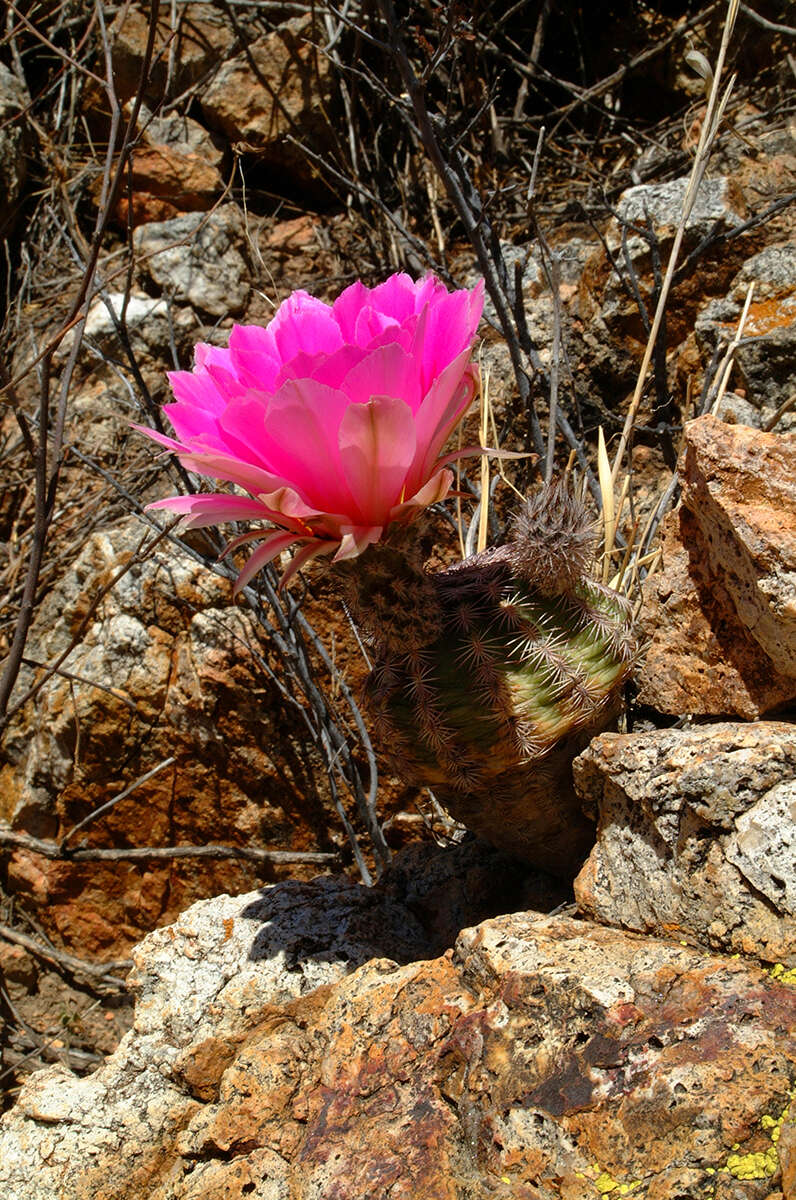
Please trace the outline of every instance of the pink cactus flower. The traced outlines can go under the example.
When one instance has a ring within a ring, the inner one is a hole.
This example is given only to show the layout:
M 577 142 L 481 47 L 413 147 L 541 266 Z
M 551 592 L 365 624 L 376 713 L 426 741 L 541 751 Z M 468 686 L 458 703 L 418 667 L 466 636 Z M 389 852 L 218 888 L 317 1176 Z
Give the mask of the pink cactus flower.
M 176 454 L 187 469 L 238 486 L 245 494 L 222 492 L 170 497 L 148 506 L 185 514 L 185 527 L 196 528 L 233 520 L 263 522 L 228 546 L 260 541 L 237 580 L 238 590 L 286 548 L 299 546 L 282 582 L 315 556 L 326 555 L 338 561 L 356 556 L 382 537 L 390 523 L 411 521 L 419 510 L 447 496 L 454 480 L 442 448 L 473 398 L 478 374 L 470 352 L 483 305 L 483 286 L 450 292 L 432 275 L 417 282 L 397 273 L 372 290 L 357 281 L 329 306 L 300 290 L 289 296 L 267 326 L 233 326 L 227 350 L 198 343 L 193 371 L 176 371 L 169 376 L 176 402 L 164 407 L 177 439 L 146 429 L 141 430 Z

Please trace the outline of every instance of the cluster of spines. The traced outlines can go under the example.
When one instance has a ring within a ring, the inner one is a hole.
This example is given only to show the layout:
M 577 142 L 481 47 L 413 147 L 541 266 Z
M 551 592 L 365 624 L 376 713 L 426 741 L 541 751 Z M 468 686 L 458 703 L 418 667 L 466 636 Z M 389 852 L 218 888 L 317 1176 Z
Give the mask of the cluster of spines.
M 404 776 L 413 764 L 416 782 L 432 782 L 439 774 L 455 791 L 474 791 L 499 760 L 512 756 L 517 763 L 543 758 L 567 733 L 591 725 L 613 705 L 636 654 L 628 604 L 624 599 L 587 576 L 593 541 L 590 523 L 581 506 L 560 488 L 551 488 L 516 519 L 511 541 L 439 574 L 424 576 L 422 611 L 402 615 L 402 628 L 411 627 L 411 637 L 397 638 L 389 627 L 373 622 L 376 663 L 369 684 L 369 697 L 378 731 Z

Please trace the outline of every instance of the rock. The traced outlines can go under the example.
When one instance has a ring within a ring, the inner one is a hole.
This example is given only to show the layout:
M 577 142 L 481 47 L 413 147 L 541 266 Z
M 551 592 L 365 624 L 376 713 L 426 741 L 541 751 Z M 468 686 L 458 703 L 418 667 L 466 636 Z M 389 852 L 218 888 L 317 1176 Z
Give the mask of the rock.
M 785 706 L 793 696 L 793 677 L 782 675 L 764 654 L 737 616 L 731 598 L 709 570 L 697 520 L 682 505 L 665 519 L 663 526 L 661 567 L 644 582 L 642 607 L 639 623 L 641 636 L 648 643 L 636 678 L 639 702 L 666 714 L 735 715 L 752 720 Z
M 796 677 L 796 435 L 763 433 L 741 426 L 730 426 L 708 415 L 688 424 L 685 439 L 684 463 L 680 472 L 684 505 L 691 511 L 701 531 L 710 569 L 731 597 L 738 616 L 766 654 L 784 674 Z
M 618 385 L 631 388 L 638 370 L 639 346 L 646 345 L 647 333 L 630 279 L 630 268 L 635 275 L 638 290 L 651 321 L 655 306 L 655 274 L 648 240 L 629 226 L 646 227 L 648 213 L 664 270 L 680 218 L 689 179 L 683 177 L 663 183 L 641 184 L 626 190 L 617 203 L 614 217 L 609 221 L 603 245 L 596 247 L 585 267 L 577 304 L 584 326 L 583 339 L 586 352 L 597 361 L 600 376 L 615 377 Z M 699 266 L 676 285 L 667 308 L 667 344 L 678 345 L 692 333 L 695 316 L 705 304 L 706 289 L 713 294 L 725 287 L 743 262 L 746 248 L 738 237 L 728 243 L 719 243 L 702 254 Z M 703 179 L 684 235 L 681 259 L 713 231 L 731 233 L 745 221 L 747 212 L 743 194 L 731 176 Z
M 761 432 L 706 416 L 687 424 L 681 474 L 683 493 L 681 506 L 664 523 L 662 568 L 645 581 L 641 631 L 650 641 L 638 679 L 640 701 L 668 714 L 740 715 L 752 719 L 782 707 L 796 696 L 796 436 Z
M 230 584 L 176 549 L 162 547 L 128 571 L 102 601 L 63 666 L 71 675 L 56 674 L 9 725 L 0 777 L 0 818 L 34 836 L 62 836 L 73 824 L 167 758 L 176 760 L 75 838 L 75 844 L 124 847 L 223 842 L 291 851 L 333 852 L 339 826 L 326 792 L 326 773 L 316 752 L 308 744 L 303 720 L 292 715 L 257 663 L 274 652 L 250 615 L 232 604 Z M 145 931 L 173 917 L 195 899 L 226 887 L 246 888 L 287 868 L 221 859 L 104 863 L 54 862 L 20 848 L 9 860 L 7 889 L 22 894 L 51 934 L 85 957 L 120 958 Z M 98 592 L 135 553 L 144 532 L 131 517 L 111 531 L 94 533 L 62 580 L 43 601 L 26 653 L 35 662 L 46 663 L 68 647 Z M 37 673 L 27 666 L 19 682 L 20 695 Z
M 162 10 L 158 21 L 151 67 L 147 79 L 146 92 L 154 104 L 161 103 L 164 97 L 176 96 L 209 75 L 218 63 L 224 61 L 236 40 L 229 19 L 210 2 L 197 2 Z M 124 102 L 137 92 L 149 31 L 149 9 L 147 5 L 132 4 L 120 10 L 110 30 L 112 48 L 114 81 L 118 97 Z
M 32 1077 L 0 1124 L 0 1189 L 7 1200 L 139 1200 L 232 1200 L 242 1197 L 360 1200 L 364 1196 L 444 1200 L 486 1196 L 515 1200 L 584 1200 L 584 1196 L 633 1193 L 656 1200 L 705 1195 L 718 1179 L 747 1200 L 772 1193 L 780 1179 L 773 1131 L 784 1129 L 796 1048 L 796 990 L 743 962 L 562 917 L 517 913 L 487 921 L 460 934 L 455 949 L 439 958 L 397 965 L 418 944 L 411 918 L 385 896 L 335 879 L 303 885 L 280 884 L 260 896 L 222 897 L 194 907 L 173 927 L 149 936 L 135 953 L 136 1025 L 104 1067 L 83 1080 L 56 1066 Z
M 183 155 L 196 154 L 210 167 L 221 168 L 225 157 L 224 147 L 220 140 L 210 133 L 198 122 L 187 116 L 176 112 L 171 112 L 166 116 L 154 115 L 142 104 L 138 119 L 138 129 L 143 145 L 150 148 L 164 146 Z
M 761 428 L 761 416 L 759 411 L 743 397 L 733 392 L 725 392 L 718 404 L 713 406 L 712 414 L 727 424 L 741 424 L 756 428 Z
M 663 183 L 639 184 L 623 192 L 616 206 L 616 216 L 609 234 L 609 241 L 617 248 L 621 245 L 620 222 L 646 227 L 648 215 L 657 234 L 667 231 L 672 236 L 680 221 L 690 176 L 683 177 Z M 713 178 L 705 178 L 700 186 L 686 228 L 687 241 L 697 243 L 714 230 L 717 224 L 724 229 L 733 230 L 741 224 L 745 215 L 742 195 L 730 177 L 721 176 Z
M 25 86 L 10 69 L 0 62 L 0 238 L 9 236 L 14 226 L 27 174 L 25 146 L 27 131 L 25 112 L 30 103 L 30 97 Z
M 217 167 L 207 163 L 199 152 L 185 151 L 164 144 L 133 150 L 128 176 L 132 190 L 129 196 L 123 193 L 117 202 L 116 211 L 118 220 L 126 226 L 130 220 L 134 227 L 149 222 L 164 222 L 182 213 L 198 211 L 205 212 L 217 201 L 223 192 L 224 181 Z
M 302 16 L 287 20 L 275 30 L 254 40 L 243 53 L 224 59 L 208 87 L 199 97 L 203 112 L 209 124 L 233 142 L 242 143 L 257 154 L 257 159 L 272 168 L 273 174 L 269 187 L 278 194 L 282 194 L 286 175 L 292 182 L 306 185 L 316 179 L 317 171 L 296 146 L 287 141 L 288 136 L 306 144 L 316 153 L 322 153 L 330 143 L 331 133 L 327 117 L 327 109 L 331 96 L 331 76 L 328 58 L 313 45 L 314 29 L 312 18 Z
M 735 335 L 749 285 L 754 282 L 755 288 L 744 327 L 742 341 L 735 353 L 737 377 L 748 401 L 764 412 L 764 421 L 789 397 L 796 363 L 796 244 L 788 242 L 768 246 L 747 260 L 736 275 L 725 298 L 713 300 L 699 314 L 695 323 L 696 337 L 706 363 L 710 360 L 717 342 L 729 342 Z M 779 428 L 786 430 L 796 425 L 796 416 L 789 414 Z
M 714 948 L 796 968 L 796 726 L 772 721 L 755 724 L 718 724 L 683 730 L 663 730 L 629 735 L 603 734 L 577 759 L 574 770 L 576 787 L 587 808 L 598 815 L 597 843 L 574 885 L 580 911 L 595 919 L 634 930 L 693 939 Z
M 181 346 L 198 333 L 199 325 L 193 313 L 188 309 L 171 307 L 166 299 L 154 299 L 145 293 L 131 290 L 129 294 L 118 292 L 109 292 L 93 301 L 87 313 L 80 353 L 79 363 L 96 367 L 97 361 L 103 356 L 118 358 L 120 353 L 119 324 L 123 321 L 131 349 L 138 359 L 156 360 L 162 372 L 164 357 L 169 353 L 172 343 Z M 65 336 L 56 352 L 56 358 L 65 359 L 71 351 L 74 335 L 70 332 Z
M 243 312 L 249 293 L 249 268 L 247 263 L 245 222 L 241 210 L 234 204 L 226 204 L 209 213 L 194 212 L 165 221 L 140 225 L 134 232 L 134 246 L 140 268 L 167 294 L 208 314 L 218 316 L 234 315 Z

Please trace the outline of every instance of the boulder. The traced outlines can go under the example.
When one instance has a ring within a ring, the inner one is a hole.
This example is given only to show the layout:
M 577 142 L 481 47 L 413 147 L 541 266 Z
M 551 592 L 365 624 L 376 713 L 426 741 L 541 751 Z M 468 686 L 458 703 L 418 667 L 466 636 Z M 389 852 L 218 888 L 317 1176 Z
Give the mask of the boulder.
M 321 757 L 308 745 L 303 719 L 287 707 L 259 664 L 274 652 L 250 613 L 232 603 L 231 584 L 166 543 L 129 569 L 89 615 L 90 602 L 135 555 L 145 532 L 133 517 L 111 530 L 92 534 L 71 567 L 41 605 L 26 654 L 31 663 L 47 663 L 65 650 L 78 632 L 78 641 L 57 672 L 13 719 L 7 731 L 0 775 L 0 820 L 37 837 L 60 837 L 76 822 L 167 758 L 175 760 L 75 838 L 73 846 L 124 847 L 231 842 L 238 845 L 323 854 L 334 852 L 339 822 L 331 807 Z M 33 850 L 17 849 L 7 864 L 7 888 L 24 898 L 51 935 L 86 957 L 119 958 L 150 928 L 172 918 L 195 899 L 226 887 L 249 888 L 261 879 L 319 869 L 222 860 L 91 862 L 49 861 Z M 35 667 L 24 667 L 18 693 L 37 677 Z
M 172 7 L 161 7 L 156 32 L 151 66 L 146 85 L 146 93 L 153 103 L 160 103 L 165 96 L 177 96 L 192 85 L 209 76 L 218 64 L 227 57 L 235 41 L 235 33 L 226 15 L 210 2 L 194 2 Z M 118 97 L 123 101 L 133 96 L 137 90 L 149 34 L 150 6 L 134 2 L 120 10 L 110 30 L 114 81 Z
M 244 310 L 250 289 L 244 215 L 236 205 L 229 203 L 207 213 L 192 212 L 169 220 L 142 224 L 134 232 L 134 245 L 138 267 L 160 289 L 180 302 L 189 304 L 201 312 L 220 317 L 239 314 Z
M 602 735 L 575 761 L 575 785 L 586 807 L 598 817 L 597 842 L 574 885 L 579 908 L 589 917 L 626 928 L 697 941 L 716 949 L 753 956 L 789 969 L 796 967 L 796 726 L 772 721 L 753 724 L 721 723 L 689 729 Z
M 132 190 L 128 195 L 124 187 L 116 204 L 116 216 L 125 227 L 129 222 L 134 226 L 152 222 L 166 221 L 182 213 L 198 211 L 205 212 L 221 197 L 224 187 L 224 180 L 218 168 L 206 162 L 202 154 L 163 144 L 133 150 L 129 171 L 125 176 Z
M 327 114 L 331 93 L 331 74 L 328 58 L 314 46 L 314 25 L 311 17 L 302 16 L 287 20 L 275 30 L 256 39 L 241 53 L 223 60 L 208 87 L 198 96 L 208 124 L 228 139 L 255 153 L 258 161 L 271 168 L 270 190 L 282 195 L 286 179 L 305 186 L 317 176 L 317 171 L 288 138 L 308 145 L 316 154 L 328 147 L 332 136 Z
M 311 884 L 284 883 L 254 895 L 223 897 L 194 906 L 172 927 L 150 935 L 135 952 L 136 1017 L 133 1029 L 97 1073 L 79 1080 L 62 1067 L 46 1069 L 26 1082 L 14 1107 L 0 1119 L 0 1190 L 7 1200 L 105 1200 L 320 1199 L 359 1200 L 364 1196 L 444 1200 L 492 1196 L 502 1200 L 583 1200 L 588 1196 L 637 1194 L 651 1200 L 714 1194 L 754 1200 L 773 1194 L 782 1179 L 776 1145 L 786 1122 L 796 1049 L 796 989 L 747 963 L 565 917 L 520 911 L 465 929 L 443 957 L 406 960 L 424 945 L 410 914 L 386 894 L 328 878 Z
M 796 435 L 768 433 L 705 416 L 687 424 L 681 465 L 682 503 L 664 524 L 662 569 L 645 581 L 641 624 L 649 648 L 639 674 L 639 700 L 669 714 L 737 715 L 752 719 L 784 706 L 796 696 Z

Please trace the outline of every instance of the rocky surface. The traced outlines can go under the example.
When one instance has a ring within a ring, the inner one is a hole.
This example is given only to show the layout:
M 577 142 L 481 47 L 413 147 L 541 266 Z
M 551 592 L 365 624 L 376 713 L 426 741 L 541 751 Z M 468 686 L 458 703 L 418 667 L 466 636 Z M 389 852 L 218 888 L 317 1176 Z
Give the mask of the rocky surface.
M 133 236 L 139 269 L 167 295 L 202 312 L 216 316 L 238 315 L 244 310 L 249 293 L 251 273 L 247 258 L 245 221 L 239 206 L 227 203 L 208 213 L 192 212 L 167 220 L 138 225 Z
M 327 879 L 308 884 L 284 883 L 259 894 L 201 902 L 170 927 L 149 936 L 135 953 L 136 1025 L 101 1070 L 81 1081 L 58 1067 L 34 1075 L 0 1125 L 0 1189 L 7 1200 L 114 1200 L 261 1197 L 360 1200 L 363 1195 L 459 1200 L 474 1196 L 554 1200 L 633 1194 L 651 1200 L 711 1194 L 755 1200 L 771 1196 L 783 1181 L 776 1146 L 783 1141 L 785 1171 L 792 1172 L 786 1120 L 796 1066 L 796 989 L 743 961 L 716 958 L 692 948 L 533 911 L 498 917 L 461 932 L 451 953 L 408 962 L 428 945 L 415 915 L 386 893 Z
M 18 208 L 27 175 L 27 157 L 25 150 L 27 127 L 23 114 L 30 102 L 26 87 L 15 74 L 0 62 L 0 236 L 7 237 L 11 232 L 18 214 Z
M 662 569 L 646 582 L 641 623 L 650 641 L 639 677 L 639 699 L 661 712 L 756 717 L 780 708 L 796 697 L 796 435 L 762 432 L 706 416 L 687 425 L 681 470 L 682 504 L 665 522 Z
M 91 844 L 125 846 L 220 842 L 308 851 L 334 851 L 322 769 L 307 746 L 302 723 L 294 724 L 260 674 L 257 656 L 270 653 L 249 614 L 231 603 L 230 583 L 173 549 L 159 550 L 131 568 L 101 602 L 68 660 L 68 675 L 55 674 L 6 732 L 6 761 L 0 768 L 0 818 L 37 836 L 62 836 L 75 822 L 168 757 L 175 761 L 85 831 Z M 202 888 L 209 891 L 252 886 L 263 875 L 255 864 L 224 861 L 89 863 L 48 862 L 35 852 L 19 849 L 11 856 L 6 877 L 49 929 L 73 948 L 93 956 L 120 957 L 146 928 L 176 915 Z M 94 596 L 135 554 L 145 533 L 133 518 L 111 531 L 92 535 L 74 566 L 44 604 L 28 652 L 33 662 L 47 661 L 68 647 Z M 29 667 L 23 683 L 35 678 Z
M 166 95 L 178 95 L 191 85 L 207 78 L 222 59 L 228 55 L 235 43 L 235 34 L 229 22 L 213 3 L 200 1 L 169 9 L 161 9 L 156 29 L 151 68 L 147 83 L 147 94 L 156 104 Z M 146 5 L 129 4 L 120 10 L 111 28 L 114 82 L 120 99 L 125 100 L 134 95 L 139 81 L 148 38 L 149 12 Z
M 597 842 L 575 883 L 576 900 L 582 912 L 605 923 L 677 938 L 693 939 L 714 948 L 796 968 L 796 726 L 776 721 L 747 724 L 723 723 L 689 729 L 600 735 L 576 761 L 574 780 L 586 807 L 598 817 Z
M 735 353 L 738 380 L 748 402 L 757 407 L 763 421 L 769 420 L 791 394 L 794 364 L 796 360 L 796 246 L 791 242 L 770 244 L 746 261 L 733 279 L 727 297 L 712 300 L 696 318 L 695 334 L 703 354 L 709 357 L 718 343 L 727 343 L 735 334 L 750 285 L 755 285 L 743 330 L 743 338 Z M 784 417 L 780 430 L 789 430 L 795 420 L 792 413 Z
M 223 59 L 209 86 L 200 99 L 203 113 L 211 128 L 218 130 L 232 143 L 242 143 L 254 148 L 271 169 L 286 174 L 294 182 L 311 183 L 313 175 L 311 166 L 294 143 L 307 139 L 317 154 L 329 141 L 332 133 L 327 119 L 330 96 L 330 73 L 328 57 L 314 46 L 315 27 L 311 17 L 302 16 L 286 20 L 278 29 L 255 40 L 239 55 Z

